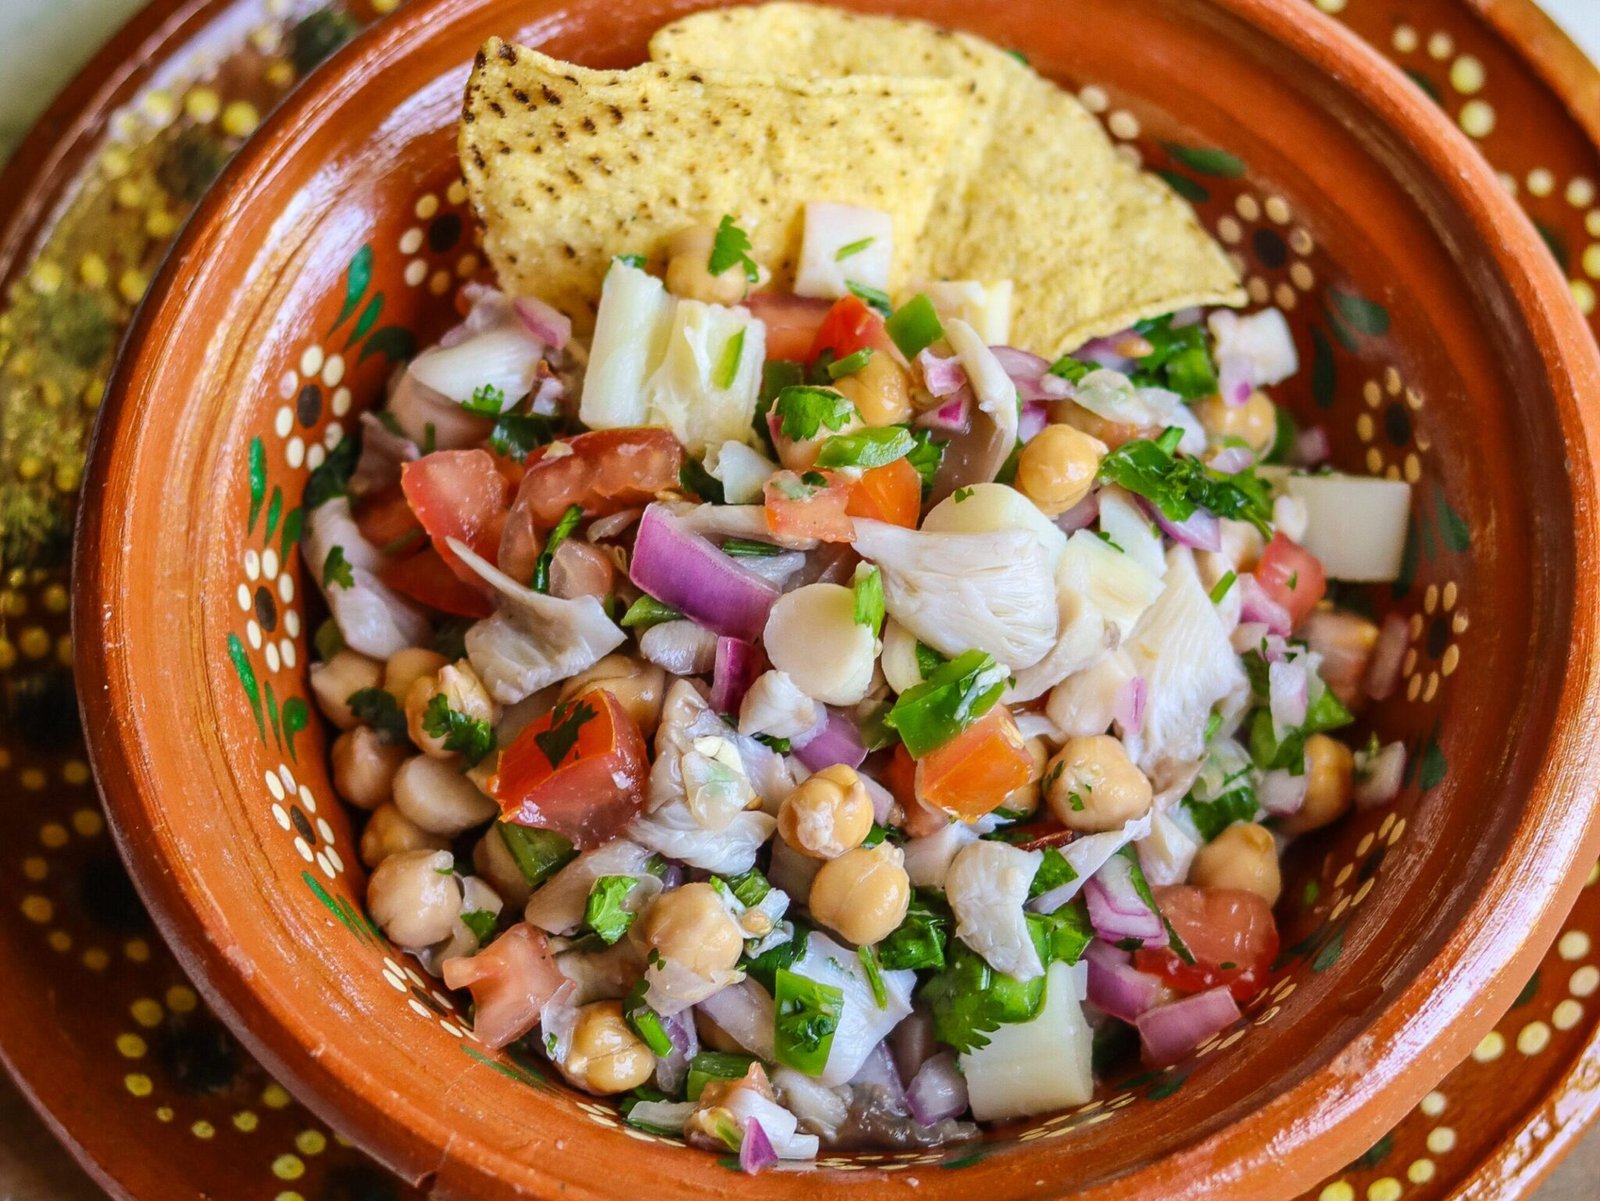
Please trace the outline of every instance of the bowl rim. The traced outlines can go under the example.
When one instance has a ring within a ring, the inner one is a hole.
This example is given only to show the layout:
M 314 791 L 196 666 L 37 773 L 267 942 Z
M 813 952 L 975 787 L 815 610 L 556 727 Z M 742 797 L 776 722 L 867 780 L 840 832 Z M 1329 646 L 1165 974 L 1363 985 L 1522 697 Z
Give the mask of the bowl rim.
M 1556 692 L 1555 727 L 1505 854 L 1460 922 L 1411 980 L 1330 1059 L 1248 1114 L 1082 1197 L 1111 1201 L 1136 1185 L 1180 1197 L 1272 1198 L 1306 1185 L 1382 1135 L 1499 1020 L 1556 934 L 1600 848 L 1600 820 L 1583 787 L 1600 776 L 1600 598 L 1580 589 L 1572 599 L 1570 655 Z M 600 1194 L 454 1131 L 443 1131 L 434 1110 L 393 1095 L 377 1100 L 356 1087 L 359 1074 L 333 1044 L 311 1053 L 315 1032 L 295 1025 L 293 1011 L 270 1007 L 230 958 L 209 953 L 208 924 L 173 874 L 143 841 L 155 806 L 136 785 L 143 737 L 117 720 L 108 696 L 127 666 L 114 606 L 100 606 L 109 565 L 125 549 L 121 520 L 98 504 L 81 506 L 74 545 L 73 632 L 87 747 L 118 845 L 135 884 L 185 970 L 246 1047 L 327 1122 L 414 1183 L 451 1182 L 466 1195 L 523 1186 Z M 1297 0 L 1208 0 L 1322 73 L 1402 136 L 1472 227 L 1540 351 L 1568 452 L 1574 563 L 1600 562 L 1600 500 L 1593 468 L 1600 454 L 1600 353 L 1531 222 L 1504 191 L 1491 168 L 1439 109 L 1356 34 Z M 359 35 L 273 112 L 205 195 L 166 258 L 118 353 L 86 464 L 84 496 L 103 496 L 119 472 L 120 429 L 145 422 L 161 402 L 148 385 L 162 357 L 162 314 L 186 302 L 188 267 L 221 243 L 243 204 L 241 184 L 275 169 L 355 91 L 431 22 L 449 20 L 476 0 L 421 0 Z M 1524 932 L 1509 958 L 1484 952 L 1510 911 Z M 1359 1093 L 1342 1087 L 1356 1071 L 1386 1083 Z M 268 1035 L 275 1030 L 293 1035 L 283 1052 Z

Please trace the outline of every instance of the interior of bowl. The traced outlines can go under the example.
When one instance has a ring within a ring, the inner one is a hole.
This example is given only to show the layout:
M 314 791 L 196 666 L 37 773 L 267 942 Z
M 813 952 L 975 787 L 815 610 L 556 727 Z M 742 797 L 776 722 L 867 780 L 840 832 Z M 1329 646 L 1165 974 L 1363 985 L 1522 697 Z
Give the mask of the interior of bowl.
M 467 66 L 485 36 L 501 33 L 598 67 L 637 62 L 649 32 L 694 4 L 663 0 L 620 6 L 572 0 L 442 0 L 353 47 L 282 119 L 209 208 L 168 269 L 164 310 L 148 316 L 121 386 L 144 399 L 113 408 L 117 448 L 99 482 L 115 498 L 124 553 L 98 565 L 100 595 L 120 598 L 105 668 L 123 751 L 104 782 L 137 876 L 190 967 L 271 1064 L 336 1123 L 403 1172 L 483 1197 L 486 1181 L 601 1195 L 636 1177 L 664 1196 L 693 1196 L 726 1181 L 726 1162 L 623 1126 L 612 1103 L 569 1091 L 534 1062 L 477 1044 L 462 1003 L 384 940 L 363 914 L 364 874 L 324 760 L 328 739 L 308 698 L 307 667 L 318 604 L 297 550 L 304 482 L 407 357 L 455 321 L 457 285 L 486 271 L 454 163 L 454 127 Z M 931 1186 L 1020 1197 L 1066 1180 L 1087 1190 L 1164 1162 L 1290 1097 L 1310 1079 L 1327 1090 L 1277 1160 L 1229 1196 L 1306 1181 L 1383 1131 L 1373 1094 L 1394 1085 L 1395 1047 L 1371 1045 L 1376 1018 L 1411 997 L 1511 853 L 1556 721 L 1572 625 L 1574 480 L 1561 471 L 1563 425 L 1518 299 L 1421 156 L 1374 111 L 1218 2 L 1078 0 L 1067 22 L 1047 0 L 993 5 L 876 3 L 972 30 L 1018 50 L 1080 97 L 1121 146 L 1189 198 L 1241 267 L 1252 301 L 1285 310 L 1304 368 L 1280 393 L 1302 424 L 1327 428 L 1339 468 L 1411 481 L 1414 499 L 1404 573 L 1394 585 L 1343 594 L 1351 606 L 1406 617 L 1409 638 L 1399 693 L 1362 720 L 1408 748 L 1406 787 L 1392 806 L 1357 814 L 1294 852 L 1279 913 L 1285 933 L 1281 971 L 1240 1023 L 1176 1067 L 1114 1079 L 1091 1104 L 935 1150 L 823 1156 L 813 1171 L 888 1192 L 902 1173 Z M 1550 904 L 1552 886 L 1532 892 L 1454 987 L 1488 985 Z M 1384 1037 L 1436 1048 L 1440 1022 L 1474 1003 L 1459 995 L 1394 1019 Z M 782 1172 L 739 1184 L 752 1197 L 814 1186 Z M 1198 1169 L 1164 1194 L 1185 1197 L 1211 1177 Z M 90 705 L 91 736 L 112 739 L 108 714 Z

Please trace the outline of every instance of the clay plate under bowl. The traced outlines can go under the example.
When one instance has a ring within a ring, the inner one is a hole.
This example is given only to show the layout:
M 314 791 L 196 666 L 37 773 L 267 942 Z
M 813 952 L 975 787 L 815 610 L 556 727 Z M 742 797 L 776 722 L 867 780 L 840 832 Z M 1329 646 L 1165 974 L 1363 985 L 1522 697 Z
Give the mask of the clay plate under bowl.
M 185 967 L 256 1055 L 327 1120 L 400 1173 L 448 1197 L 651 1195 L 676 1200 L 736 1186 L 747 1197 L 789 1197 L 846 1182 L 858 1196 L 901 1195 L 912 1177 L 928 1197 L 1285 1198 L 1367 1148 L 1467 1051 L 1514 998 L 1600 850 L 1591 801 L 1599 758 L 1593 571 L 1596 560 L 1597 354 L 1534 230 L 1441 112 L 1355 38 L 1295 0 L 1077 0 L 1068 22 L 1050 0 L 977 6 L 948 0 L 862 5 L 937 19 L 1018 48 L 1103 114 L 1113 134 L 1186 193 L 1248 271 L 1255 296 L 1288 307 L 1305 368 L 1284 394 L 1303 422 L 1327 426 L 1339 465 L 1413 480 L 1411 546 L 1402 580 L 1356 599 L 1409 620 L 1407 687 L 1369 718 L 1410 750 L 1406 790 L 1389 810 L 1359 814 L 1293 854 L 1281 913 L 1287 947 L 1281 973 L 1234 1030 L 1173 1069 L 1111 1081 L 1091 1106 L 1002 1128 L 978 1143 L 923 1152 L 826 1157 L 810 1170 L 735 1181 L 718 1158 L 622 1126 L 611 1104 L 565 1090 L 534 1062 L 482 1050 L 453 999 L 415 971 L 361 917 L 364 882 L 349 823 L 327 779 L 325 734 L 306 698 L 314 588 L 297 551 L 304 480 L 405 356 L 451 324 L 454 283 L 480 270 L 453 162 L 454 125 L 468 63 L 486 36 L 503 33 L 597 67 L 638 62 L 650 31 L 696 4 L 438 0 L 416 4 L 356 41 L 291 98 L 226 172 L 182 237 L 130 333 L 93 450 L 77 551 L 75 628 L 85 728 L 113 822 L 138 886 Z

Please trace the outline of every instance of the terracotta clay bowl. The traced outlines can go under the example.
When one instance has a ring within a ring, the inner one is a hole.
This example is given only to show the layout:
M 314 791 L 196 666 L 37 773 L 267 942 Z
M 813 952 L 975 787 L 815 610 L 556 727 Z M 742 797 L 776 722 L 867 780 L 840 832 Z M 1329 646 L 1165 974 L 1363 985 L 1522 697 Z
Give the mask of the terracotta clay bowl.
M 86 731 L 119 840 L 144 897 L 190 973 L 255 1054 L 327 1120 L 397 1171 L 447 1197 L 650 1195 L 684 1199 L 734 1187 L 753 1199 L 848 1185 L 859 1197 L 901 1195 L 913 1178 L 927 1197 L 1286 1198 L 1364 1150 L 1469 1050 L 1514 998 L 1600 850 L 1591 804 L 1600 755 L 1595 644 L 1596 483 L 1598 359 L 1556 268 L 1493 175 L 1420 90 L 1300 0 L 1077 0 L 1067 22 L 1052 1 L 885 0 L 869 5 L 938 19 L 1016 47 L 1082 97 L 1116 136 L 1188 197 L 1241 263 L 1254 298 L 1288 308 L 1305 366 L 1288 395 L 1303 423 L 1327 426 L 1339 465 L 1414 481 L 1411 545 L 1401 581 L 1346 599 L 1408 620 L 1405 687 L 1368 719 L 1410 749 L 1406 790 L 1389 809 L 1359 814 L 1291 857 L 1281 973 L 1240 1025 L 1173 1069 L 1115 1080 L 1088 1107 L 997 1129 L 982 1142 L 924 1152 L 829 1156 L 807 1171 L 735 1180 L 726 1161 L 622 1126 L 611 1104 L 567 1091 L 535 1064 L 478 1047 L 461 1008 L 384 942 L 362 915 L 363 873 L 323 759 L 328 740 L 306 698 L 313 588 L 296 551 L 305 478 L 378 395 L 392 366 L 454 321 L 453 288 L 481 270 L 453 161 L 454 126 L 469 60 L 487 35 L 503 33 L 598 67 L 638 61 L 649 33 L 693 1 L 436 0 L 417 4 L 359 39 L 290 100 L 231 166 L 181 238 L 129 338 L 95 442 L 78 545 L 76 635 Z

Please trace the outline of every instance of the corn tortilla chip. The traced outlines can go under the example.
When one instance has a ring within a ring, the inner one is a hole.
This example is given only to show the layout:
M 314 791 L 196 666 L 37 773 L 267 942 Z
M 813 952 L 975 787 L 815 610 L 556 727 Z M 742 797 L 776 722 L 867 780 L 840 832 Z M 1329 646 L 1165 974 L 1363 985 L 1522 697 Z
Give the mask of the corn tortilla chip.
M 591 329 L 603 277 L 613 255 L 627 252 L 657 257 L 673 231 L 730 214 L 751 235 L 753 257 L 786 283 L 798 254 L 804 202 L 819 198 L 883 210 L 892 217 L 900 280 L 906 278 L 941 179 L 927 164 L 940 162 L 965 124 L 966 100 L 952 80 L 933 78 L 782 79 L 778 76 L 664 64 L 609 71 L 590 70 L 494 39 L 480 53 L 468 85 L 459 137 L 460 160 L 472 202 L 485 228 L 485 247 L 503 286 L 515 293 L 538 295 L 570 316 L 581 333 Z
M 930 279 L 1014 280 L 1016 294 L 1011 340 L 1022 346 L 1051 355 L 1069 352 L 1090 338 L 1127 328 L 1137 320 L 1195 305 L 1245 303 L 1237 273 L 1186 203 L 1158 179 L 1121 158 L 1095 118 L 1071 95 L 990 42 L 914 20 L 862 15 L 814 5 L 785 2 L 696 13 L 658 31 L 649 45 L 654 59 L 713 68 L 805 70 L 834 79 L 865 73 L 958 79 L 969 89 L 969 114 L 915 258 L 914 276 Z

